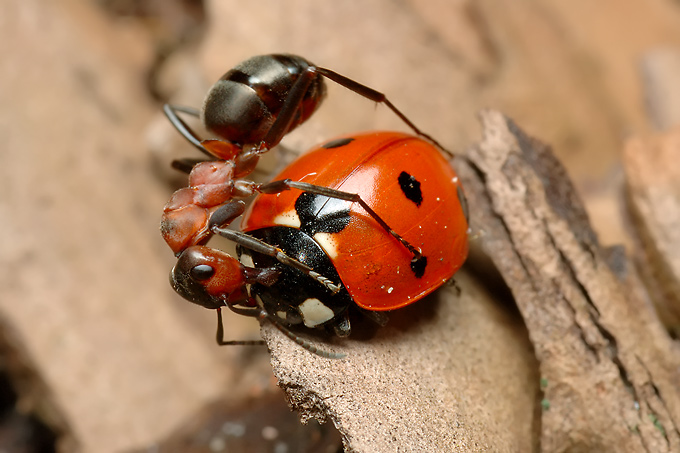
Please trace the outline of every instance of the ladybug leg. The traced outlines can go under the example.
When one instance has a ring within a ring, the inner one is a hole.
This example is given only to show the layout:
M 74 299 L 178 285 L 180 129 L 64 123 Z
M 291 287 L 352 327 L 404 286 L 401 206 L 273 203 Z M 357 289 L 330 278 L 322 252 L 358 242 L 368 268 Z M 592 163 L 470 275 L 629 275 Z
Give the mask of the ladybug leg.
M 351 327 L 348 312 L 345 312 L 338 320 L 333 326 L 335 333 L 338 337 L 346 337 L 350 335 L 351 331 Z
M 382 327 L 388 323 L 389 317 L 386 312 L 382 312 L 367 310 L 360 307 L 356 307 L 361 311 L 361 313 L 365 316 L 378 325 Z
M 271 315 L 263 308 L 258 307 L 250 308 L 237 307 L 232 305 L 227 305 L 231 310 L 238 314 L 258 318 L 261 322 L 268 321 L 291 340 L 308 351 L 323 358 L 332 359 L 341 359 L 346 357 L 346 354 L 327 351 L 321 349 L 315 346 L 305 339 L 297 335 L 284 326 L 275 316 Z M 217 341 L 219 345 L 265 345 L 265 341 L 223 341 L 223 332 L 222 321 L 219 307 L 218 310 L 218 320 Z
M 231 230 L 222 226 L 213 226 L 211 231 L 241 246 L 261 254 L 273 257 L 282 264 L 295 268 L 317 281 L 332 292 L 337 293 L 341 288 L 340 284 L 335 284 L 329 279 L 317 273 L 311 268 L 287 255 L 280 249 L 239 231 Z
M 318 74 L 322 75 L 328 79 L 372 101 L 383 104 L 391 110 L 418 135 L 428 140 L 450 156 L 455 155 L 445 148 L 437 141 L 432 137 L 422 131 L 388 100 L 384 94 L 327 68 L 316 67 L 312 69 Z
M 445 285 L 451 287 L 455 290 L 457 296 L 461 297 L 459 296 L 462 294 L 462 290 L 453 276 L 447 281 L 446 281 Z
M 325 187 L 302 182 L 286 179 L 263 184 L 257 187 L 258 191 L 269 194 L 281 192 L 292 188 L 297 189 L 331 198 L 339 199 L 357 203 L 384 229 L 394 237 L 413 254 L 413 258 L 411 262 L 411 266 L 415 273 L 417 274 L 425 269 L 427 263 L 427 259 L 422 252 L 407 241 L 391 228 L 358 194 L 341 191 Z

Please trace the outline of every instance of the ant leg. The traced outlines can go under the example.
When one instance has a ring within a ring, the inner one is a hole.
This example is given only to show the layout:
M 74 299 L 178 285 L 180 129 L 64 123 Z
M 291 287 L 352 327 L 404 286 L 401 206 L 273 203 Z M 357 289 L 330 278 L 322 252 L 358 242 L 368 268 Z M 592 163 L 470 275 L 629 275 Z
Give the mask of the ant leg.
M 215 157 L 201 144 L 201 140 L 195 132 L 179 117 L 178 112 L 181 112 L 198 118 L 200 114 L 199 110 L 194 108 L 168 104 L 164 104 L 163 109 L 166 116 L 178 132 L 196 148 L 203 153 L 213 158 Z
M 351 327 L 350 322 L 349 315 L 347 310 L 338 321 L 338 323 L 333 326 L 335 333 L 338 337 L 346 337 L 350 335 L 351 331 Z
M 427 262 L 427 258 L 423 256 L 421 251 L 407 241 L 390 227 L 358 194 L 341 191 L 325 187 L 302 182 L 286 179 L 263 184 L 259 186 L 257 190 L 263 193 L 269 194 L 278 193 L 293 188 L 324 196 L 358 203 L 382 228 L 394 237 L 413 254 L 413 258 L 411 262 L 411 267 L 417 275 L 425 269 Z
M 398 109 L 390 102 L 384 94 L 373 89 L 365 85 L 359 83 L 330 69 L 318 67 L 314 68 L 315 72 L 352 91 L 368 99 L 378 103 L 382 103 L 390 109 L 418 135 L 425 138 L 449 155 L 454 156 L 452 152 L 448 150 L 432 137 L 422 131 L 413 123 Z
M 221 206 L 211 214 L 208 227 L 211 231 L 216 227 L 224 227 L 230 224 L 245 211 L 246 205 L 242 200 L 235 200 Z
M 308 67 L 304 72 L 302 72 L 289 91 L 277 117 L 257 149 L 257 153 L 262 153 L 279 143 L 282 138 L 288 131 L 298 109 L 306 93 L 309 86 L 317 75 L 312 67 Z
M 244 233 L 219 226 L 212 226 L 211 231 L 241 246 L 254 251 L 274 258 L 282 264 L 295 268 L 312 278 L 324 286 L 332 292 L 337 293 L 342 287 L 335 284 L 329 279 L 321 275 L 306 265 L 288 256 L 280 249 Z
M 384 94 L 357 82 L 330 69 L 310 66 L 301 74 L 291 88 L 276 119 L 258 148 L 259 152 L 264 152 L 279 142 L 287 132 L 304 97 L 311 82 L 319 75 L 323 76 L 336 83 L 372 101 L 384 104 L 390 109 L 418 135 L 428 140 L 450 156 L 455 155 L 445 148 L 435 139 L 422 131 L 388 100 Z
M 228 345 L 262 346 L 266 344 L 264 341 L 260 340 L 228 340 L 230 341 L 224 340 L 224 333 L 223 322 L 221 314 L 221 308 L 217 308 L 217 329 L 216 336 L 217 344 L 221 346 Z M 260 317 L 259 311 L 255 314 L 251 314 L 250 312 L 246 312 L 246 309 L 236 310 L 235 311 L 235 307 L 229 306 L 229 308 L 239 314 L 247 316 Z

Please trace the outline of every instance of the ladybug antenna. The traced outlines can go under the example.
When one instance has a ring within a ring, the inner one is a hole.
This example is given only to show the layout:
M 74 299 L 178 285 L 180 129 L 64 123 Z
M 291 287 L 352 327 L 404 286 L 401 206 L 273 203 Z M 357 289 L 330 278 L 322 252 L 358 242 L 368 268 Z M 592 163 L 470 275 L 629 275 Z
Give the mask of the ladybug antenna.
M 342 359 L 346 357 L 346 354 L 333 352 L 324 350 L 317 347 L 312 344 L 307 340 L 297 335 L 278 322 L 275 318 L 263 312 L 261 314 L 261 318 L 267 320 L 272 324 L 280 331 L 290 339 L 306 350 L 320 357 L 328 359 Z

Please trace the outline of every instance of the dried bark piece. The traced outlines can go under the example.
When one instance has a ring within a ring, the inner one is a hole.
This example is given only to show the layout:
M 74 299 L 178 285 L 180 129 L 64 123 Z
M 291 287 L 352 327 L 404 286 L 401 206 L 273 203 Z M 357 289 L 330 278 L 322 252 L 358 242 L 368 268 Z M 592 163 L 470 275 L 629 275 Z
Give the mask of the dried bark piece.
M 680 124 L 680 87 L 677 82 L 680 75 L 680 50 L 673 48 L 659 48 L 647 52 L 640 61 L 640 69 L 642 76 L 648 113 L 655 126 L 662 131 Z
M 541 423 L 541 451 L 679 451 L 680 401 L 678 393 L 680 359 L 669 338 L 660 327 L 629 268 L 621 281 L 611 270 L 588 222 L 583 207 L 563 169 L 546 146 L 524 134 L 514 123 L 497 112 L 487 111 L 482 114 L 485 138 L 468 153 L 471 167 L 459 166 L 459 172 L 466 181 L 470 204 L 483 231 L 482 244 L 512 291 L 527 326 L 540 366 L 544 396 Z
M 564 170 L 547 147 L 525 135 L 514 123 L 496 112 L 483 112 L 484 138 L 458 166 L 469 197 L 473 228 L 482 231 L 481 243 L 512 292 L 526 324 L 540 367 L 542 396 L 540 422 L 527 418 L 531 406 L 526 402 L 537 379 L 524 369 L 524 386 L 517 387 L 517 372 L 505 383 L 502 376 L 511 347 L 491 341 L 488 334 L 504 335 L 497 324 L 499 306 L 490 300 L 468 271 L 457 276 L 463 292 L 458 300 L 445 290 L 435 294 L 443 303 L 420 304 L 394 313 L 392 325 L 368 341 L 348 341 L 342 348 L 350 355 L 346 361 L 329 362 L 309 355 L 266 325 L 263 331 L 272 349 L 274 371 L 292 404 L 305 418 L 332 419 L 351 451 L 435 450 L 459 448 L 464 451 L 485 448 L 492 450 L 539 448 L 543 451 L 678 451 L 679 443 L 680 402 L 677 386 L 680 361 L 678 353 L 658 322 L 633 271 L 622 254 L 600 248 L 585 211 Z M 487 392 L 502 389 L 506 404 L 516 391 L 525 397 L 513 416 L 499 418 L 504 403 L 483 393 L 473 383 L 483 375 Z M 524 428 L 508 436 L 499 420 L 511 420 Z M 470 351 L 474 351 L 475 366 L 470 366 Z M 428 306 L 434 312 L 420 320 Z M 534 423 L 536 439 L 527 424 Z
M 271 348 L 274 373 L 294 409 L 300 412 L 303 421 L 313 418 L 332 421 L 340 431 L 346 450 L 360 452 L 430 451 L 529 451 L 532 447 L 532 432 L 538 392 L 538 382 L 533 355 L 520 320 L 506 298 L 506 306 L 497 302 L 503 298 L 486 290 L 482 280 L 466 269 L 456 275 L 460 296 L 454 288 L 445 288 L 423 301 L 392 313 L 389 325 L 377 330 L 370 339 L 368 330 L 357 327 L 351 339 L 334 348 L 348 354 L 344 360 L 323 359 L 299 347 L 270 325 L 263 325 L 263 335 Z M 331 344 L 319 345 L 330 350 Z
M 677 334 L 680 334 L 680 167 L 677 160 L 680 155 L 680 129 L 676 128 L 666 134 L 646 139 L 639 138 L 630 140 L 626 145 L 624 155 L 627 189 L 627 200 L 631 219 L 639 240 L 638 263 L 641 275 L 665 325 Z

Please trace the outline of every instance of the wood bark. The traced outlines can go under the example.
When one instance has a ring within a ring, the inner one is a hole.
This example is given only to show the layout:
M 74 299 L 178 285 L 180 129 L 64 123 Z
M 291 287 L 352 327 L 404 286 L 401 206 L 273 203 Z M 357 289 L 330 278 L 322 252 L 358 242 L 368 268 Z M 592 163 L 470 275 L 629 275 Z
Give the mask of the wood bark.
M 300 350 L 271 328 L 263 329 L 272 349 L 274 372 L 295 408 L 303 417 L 330 418 L 342 433 L 349 451 L 407 451 L 452 448 L 462 451 L 527 451 L 531 425 L 535 427 L 540 451 L 677 451 L 680 446 L 679 428 L 680 417 L 680 354 L 660 325 L 630 262 L 621 253 L 600 247 L 581 202 L 565 172 L 547 146 L 525 134 L 514 122 L 495 111 L 482 112 L 483 137 L 458 164 L 470 202 L 473 231 L 477 231 L 479 244 L 509 288 L 523 318 L 537 360 L 540 378 L 526 368 L 520 380 L 540 386 L 540 393 L 513 388 L 518 370 L 505 376 L 508 366 L 498 367 L 499 343 L 490 347 L 496 352 L 483 358 L 479 368 L 472 371 L 469 360 L 476 362 L 495 338 L 516 351 L 521 350 L 520 336 L 501 338 L 498 324 L 486 329 L 479 319 L 470 319 L 455 310 L 477 310 L 487 305 L 484 291 L 472 284 L 467 272 L 458 275 L 462 294 L 440 291 L 440 302 L 431 318 L 417 328 L 418 336 L 406 335 L 413 326 L 396 326 L 401 335 L 381 334 L 370 340 L 343 346 L 349 357 L 340 363 L 314 357 Z M 490 406 L 490 400 L 476 398 L 467 405 L 460 404 L 461 392 L 469 395 L 479 390 L 469 381 L 471 371 L 475 377 L 484 376 L 485 393 L 502 390 L 503 400 L 519 411 L 514 417 L 501 416 L 504 405 Z M 460 325 L 471 323 L 484 334 L 462 341 L 457 337 L 466 335 Z M 476 282 L 493 280 L 492 270 L 476 272 Z M 532 420 L 528 398 L 540 405 L 540 413 Z M 484 425 L 482 433 L 473 429 L 478 422 Z M 407 413 L 409 423 L 398 422 Z M 450 427 L 465 426 L 460 432 Z
M 511 288 L 528 329 L 540 366 L 544 396 L 541 441 L 543 451 L 675 451 L 680 448 L 678 434 L 680 415 L 678 349 L 661 327 L 631 264 L 617 251 L 603 249 L 599 246 L 581 203 L 565 173 L 547 146 L 529 137 L 511 121 L 496 112 L 483 112 L 484 140 L 469 153 L 470 164 L 485 186 L 469 181 L 468 188 L 481 213 L 481 227 L 490 232 L 482 243 Z M 485 205 L 479 195 L 488 198 L 489 204 Z

